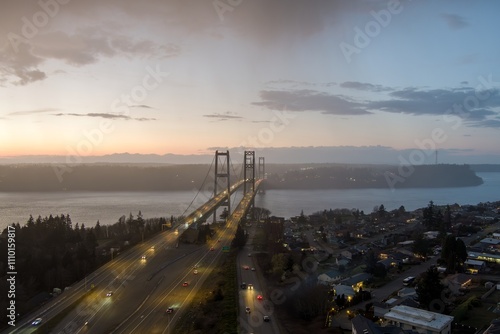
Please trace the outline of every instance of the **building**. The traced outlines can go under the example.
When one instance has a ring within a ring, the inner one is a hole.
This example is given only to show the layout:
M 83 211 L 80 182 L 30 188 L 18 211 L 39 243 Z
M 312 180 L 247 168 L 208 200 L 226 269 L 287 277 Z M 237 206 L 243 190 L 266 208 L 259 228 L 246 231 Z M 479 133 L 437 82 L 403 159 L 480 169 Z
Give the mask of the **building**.
M 391 325 L 407 330 L 412 330 L 424 334 L 451 334 L 451 325 L 454 317 L 403 305 L 399 305 L 392 308 L 389 312 L 384 315 L 385 319 L 389 321 Z
M 351 286 L 353 290 L 357 292 L 361 288 L 363 288 L 363 284 L 366 280 L 371 279 L 372 275 L 368 273 L 361 273 L 357 274 L 342 280 L 340 284 Z
M 467 259 L 464 263 L 467 269 L 467 273 L 468 272 L 472 274 L 477 274 L 478 272 L 482 272 L 486 267 L 486 265 L 484 261 L 469 259 Z
M 412 334 L 418 332 L 404 330 L 400 328 L 394 326 L 390 326 L 382 327 L 377 325 L 365 317 L 361 315 L 357 315 L 352 319 L 351 323 L 352 327 L 351 328 L 352 334 Z
M 341 273 L 335 270 L 330 270 L 330 271 L 323 273 L 318 276 L 318 283 L 321 284 L 328 285 L 334 283 L 338 281 L 342 278 Z

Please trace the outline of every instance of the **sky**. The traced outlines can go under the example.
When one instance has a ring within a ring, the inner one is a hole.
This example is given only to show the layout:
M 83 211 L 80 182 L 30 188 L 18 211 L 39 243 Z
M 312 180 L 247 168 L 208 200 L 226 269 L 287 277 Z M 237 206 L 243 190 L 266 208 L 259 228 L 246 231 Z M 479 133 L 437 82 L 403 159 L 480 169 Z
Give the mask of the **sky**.
M 0 13 L 0 157 L 34 156 L 87 157 L 118 153 L 145 154 L 207 155 L 219 150 L 242 148 L 267 151 L 266 162 L 273 162 L 272 152 L 288 153 L 298 161 L 369 162 L 383 160 L 387 163 L 434 163 L 436 149 L 443 163 L 500 163 L 500 45 L 495 32 L 500 31 L 500 1 L 359 0 L 355 1 L 299 0 L 179 0 L 157 1 L 107 0 L 50 0 L 28 1 L 4 0 Z M 304 153 L 309 149 L 321 153 L 311 157 Z

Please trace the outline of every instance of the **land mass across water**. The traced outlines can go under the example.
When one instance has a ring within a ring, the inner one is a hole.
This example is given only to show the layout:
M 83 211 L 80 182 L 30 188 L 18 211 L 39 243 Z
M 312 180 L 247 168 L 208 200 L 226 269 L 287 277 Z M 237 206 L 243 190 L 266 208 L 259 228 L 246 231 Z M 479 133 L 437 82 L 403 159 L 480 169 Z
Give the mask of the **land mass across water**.
M 39 191 L 177 191 L 199 189 L 213 192 L 214 180 L 214 166 L 205 164 L 170 165 L 160 164 L 90 164 L 68 165 L 43 164 L 0 165 L 0 192 Z M 475 172 L 473 166 L 448 164 L 407 166 L 340 164 L 266 164 L 264 174 L 255 166 L 256 177 L 266 177 L 262 189 L 352 189 L 375 188 L 424 188 L 465 187 L 482 185 L 483 181 Z M 240 164 L 231 168 L 231 183 L 243 177 Z

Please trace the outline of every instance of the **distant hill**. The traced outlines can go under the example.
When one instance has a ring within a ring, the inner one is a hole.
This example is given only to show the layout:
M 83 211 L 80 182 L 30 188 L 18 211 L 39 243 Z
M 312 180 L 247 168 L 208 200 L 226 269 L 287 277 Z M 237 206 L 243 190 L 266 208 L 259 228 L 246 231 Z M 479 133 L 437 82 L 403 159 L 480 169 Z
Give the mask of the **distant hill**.
M 500 164 L 472 164 L 474 165 L 470 165 L 471 169 L 476 172 L 500 172 Z
M 167 165 L 163 164 L 107 164 L 53 165 L 18 164 L 14 165 L 0 165 L 0 192 L 17 191 L 158 191 L 199 189 L 203 185 L 206 191 L 213 189 L 213 166 L 206 164 Z M 466 165 L 428 165 L 416 166 L 403 170 L 401 166 L 338 164 L 271 164 L 265 168 L 267 177 L 265 184 L 266 189 L 325 189 L 332 188 L 345 189 L 368 188 L 413 188 L 462 187 L 479 185 L 484 182 Z M 241 165 L 234 165 L 232 182 L 241 176 Z
M 440 164 L 438 165 L 422 165 L 409 167 L 373 165 L 344 165 L 324 166 L 294 169 L 281 174 L 270 175 L 266 181 L 266 188 L 271 189 L 349 189 L 372 188 L 430 188 L 478 186 L 484 181 L 474 173 L 468 165 L 458 165 Z

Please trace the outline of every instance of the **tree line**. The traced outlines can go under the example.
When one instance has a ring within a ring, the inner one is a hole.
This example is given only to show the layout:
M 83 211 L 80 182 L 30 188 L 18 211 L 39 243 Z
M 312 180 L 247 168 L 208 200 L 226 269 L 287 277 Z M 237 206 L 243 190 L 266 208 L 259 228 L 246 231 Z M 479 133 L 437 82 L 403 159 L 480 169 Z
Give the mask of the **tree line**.
M 148 238 L 162 230 L 162 227 L 169 226 L 176 220 L 173 216 L 168 220 L 164 218 L 144 219 L 140 211 L 136 217 L 130 214 L 128 218 L 122 216 L 115 224 L 107 226 L 101 226 L 98 220 L 94 227 L 89 228 L 82 224 L 73 224 L 70 216 L 62 214 L 43 218 L 39 216 L 35 220 L 31 215 L 26 223 L 22 226 L 18 223 L 12 225 L 16 231 L 16 304 L 17 312 L 23 314 L 36 307 L 39 302 L 49 298 L 48 294 L 55 288 L 62 289 L 80 280 L 100 266 L 111 258 L 110 247 L 117 250 L 130 247 Z M 0 238 L 0 250 L 3 254 L 7 254 L 7 245 L 6 238 Z M 7 291 L 5 276 L 0 280 L 0 287 L 2 291 Z M 7 271 L 7 262 L 3 259 L 0 264 L 4 276 Z M 0 306 L 5 310 L 7 300 L 1 299 Z M 5 236 L 7 228 L 2 232 Z

